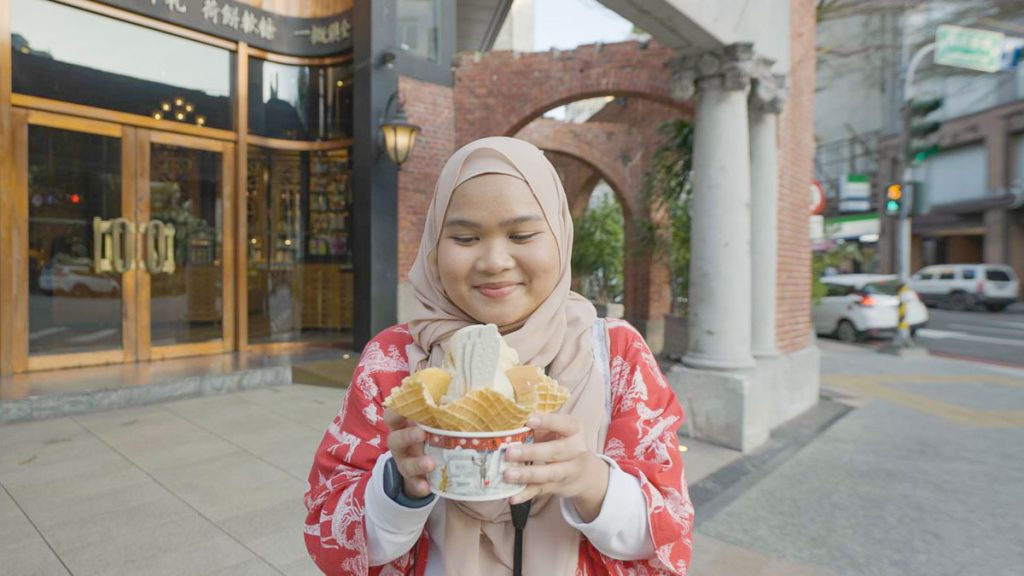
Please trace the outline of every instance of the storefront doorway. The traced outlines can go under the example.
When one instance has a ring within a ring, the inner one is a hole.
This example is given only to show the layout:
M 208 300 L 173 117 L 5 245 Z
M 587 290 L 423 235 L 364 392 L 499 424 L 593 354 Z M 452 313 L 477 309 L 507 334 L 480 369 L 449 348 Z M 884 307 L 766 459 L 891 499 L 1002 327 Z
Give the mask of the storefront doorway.
M 28 224 L 15 230 L 14 241 L 27 249 L 14 251 L 17 291 L 14 298 L 16 332 L 14 346 L 14 372 L 19 372 L 221 353 L 235 348 L 235 236 L 234 143 L 16 107 L 11 117 L 17 157 L 14 220 Z

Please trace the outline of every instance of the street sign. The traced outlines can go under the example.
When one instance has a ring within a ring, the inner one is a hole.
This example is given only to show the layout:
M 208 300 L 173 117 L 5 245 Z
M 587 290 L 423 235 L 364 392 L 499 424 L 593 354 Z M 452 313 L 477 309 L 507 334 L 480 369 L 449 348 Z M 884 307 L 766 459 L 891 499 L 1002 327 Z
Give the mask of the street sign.
M 987 72 L 998 72 L 1002 69 L 1005 38 L 1004 33 L 962 27 L 951 25 L 940 25 L 937 30 L 934 61 L 939 64 Z
M 819 215 L 823 213 L 826 206 L 826 196 L 823 186 L 820 181 L 814 179 L 811 181 L 810 192 L 810 210 L 812 215 Z

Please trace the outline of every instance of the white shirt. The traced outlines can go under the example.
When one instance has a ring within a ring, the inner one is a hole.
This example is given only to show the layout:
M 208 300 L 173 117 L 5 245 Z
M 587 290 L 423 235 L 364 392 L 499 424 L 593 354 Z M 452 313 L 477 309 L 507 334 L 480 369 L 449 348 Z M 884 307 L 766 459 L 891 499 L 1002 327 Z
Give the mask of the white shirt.
M 444 576 L 443 552 L 444 518 L 445 507 L 436 505 L 440 498 L 421 508 L 406 508 L 388 497 L 383 488 L 383 467 L 391 456 L 389 452 L 377 459 L 366 491 L 364 508 L 369 564 L 375 566 L 385 564 L 408 552 L 415 544 L 426 526 L 429 539 L 429 555 L 425 576 Z M 610 467 L 608 488 L 598 516 L 591 523 L 584 523 L 570 500 L 559 499 L 563 519 L 577 530 L 604 555 L 619 560 L 634 560 L 650 558 L 655 552 L 649 524 L 647 503 L 638 479 L 622 471 L 612 459 L 599 455 Z

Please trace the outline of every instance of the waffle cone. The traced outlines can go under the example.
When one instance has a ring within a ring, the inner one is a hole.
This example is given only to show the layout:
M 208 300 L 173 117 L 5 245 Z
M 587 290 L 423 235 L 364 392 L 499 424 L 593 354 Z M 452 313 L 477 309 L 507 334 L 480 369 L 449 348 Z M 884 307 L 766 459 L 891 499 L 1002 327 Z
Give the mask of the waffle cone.
M 569 398 L 569 391 L 549 377 L 545 375 L 540 368 L 529 365 L 524 365 L 509 369 L 506 373 L 516 393 L 516 399 L 517 403 L 534 411 L 544 413 L 557 411 Z
M 520 405 L 492 389 L 476 389 L 457 401 L 443 407 L 438 412 L 436 416 L 439 427 L 448 430 L 470 432 L 499 431 L 515 429 L 523 426 L 532 411 L 530 408 Z
M 431 368 L 416 373 L 404 379 L 401 386 L 395 388 L 384 402 L 384 406 L 410 420 L 430 426 L 438 426 L 437 414 L 440 410 L 438 406 L 441 397 L 447 389 L 451 377 L 443 370 Z
M 525 398 L 523 403 L 532 406 L 533 411 L 540 413 L 548 413 L 557 411 L 570 397 L 568 390 L 549 377 L 545 381 L 534 384 L 532 388 L 532 395 Z

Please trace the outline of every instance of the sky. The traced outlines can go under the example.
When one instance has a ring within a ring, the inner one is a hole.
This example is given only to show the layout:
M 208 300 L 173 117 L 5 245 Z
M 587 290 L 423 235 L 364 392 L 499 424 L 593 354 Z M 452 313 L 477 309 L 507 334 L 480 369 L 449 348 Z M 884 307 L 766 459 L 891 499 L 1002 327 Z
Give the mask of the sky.
M 607 43 L 623 41 L 628 37 L 633 28 L 633 24 L 594 0 L 534 0 L 535 20 L 535 50 L 544 51 L 552 48 L 571 49 L 584 44 L 591 44 L 599 41 Z

